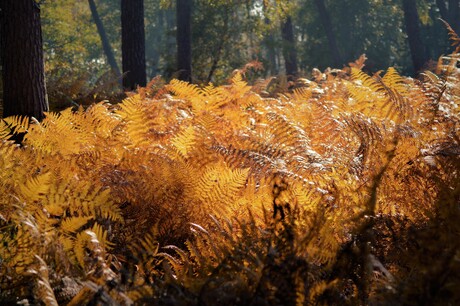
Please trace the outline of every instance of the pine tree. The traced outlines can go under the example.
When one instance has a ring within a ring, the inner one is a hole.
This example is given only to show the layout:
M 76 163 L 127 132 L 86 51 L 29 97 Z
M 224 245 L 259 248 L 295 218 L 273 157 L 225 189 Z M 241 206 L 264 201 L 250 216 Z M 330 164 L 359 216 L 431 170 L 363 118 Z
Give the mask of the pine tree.
M 21 115 L 32 116 L 39 120 L 44 119 L 44 112 L 48 110 L 48 102 L 45 81 L 40 10 L 39 4 L 33 0 L 23 0 L 5 1 L 0 1 L 1 9 L 1 45 L 3 88 L 3 102 L 4 106 L 3 113 L 4 117 L 15 115 Z
M 135 89 L 138 86 L 146 86 L 146 72 L 145 49 L 144 9 L 144 0 L 121 0 L 122 46 L 122 65 L 123 73 L 126 74 L 123 80 L 123 85 L 126 89 L 131 90 Z

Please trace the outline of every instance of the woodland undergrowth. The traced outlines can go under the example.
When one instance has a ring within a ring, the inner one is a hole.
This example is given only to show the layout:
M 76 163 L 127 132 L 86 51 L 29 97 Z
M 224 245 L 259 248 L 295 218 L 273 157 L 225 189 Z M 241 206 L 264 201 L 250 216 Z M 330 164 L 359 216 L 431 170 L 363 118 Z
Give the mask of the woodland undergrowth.
M 0 123 L 0 304 L 93 305 L 339 305 L 455 304 L 460 302 L 460 222 L 460 140 L 459 135 L 460 72 L 457 66 L 459 55 L 455 53 L 440 59 L 435 72 L 426 71 L 419 79 L 401 77 L 393 67 L 372 76 L 363 73 L 364 57 L 345 68 L 316 74 L 313 80 L 302 79 L 289 83 L 281 78 L 260 80 L 249 86 L 241 72 L 236 72 L 227 85 L 201 87 L 176 80 L 164 85 L 158 78 L 117 105 L 103 103 L 47 114 L 42 122 L 19 117 L 4 118 Z M 11 139 L 23 138 L 20 144 Z

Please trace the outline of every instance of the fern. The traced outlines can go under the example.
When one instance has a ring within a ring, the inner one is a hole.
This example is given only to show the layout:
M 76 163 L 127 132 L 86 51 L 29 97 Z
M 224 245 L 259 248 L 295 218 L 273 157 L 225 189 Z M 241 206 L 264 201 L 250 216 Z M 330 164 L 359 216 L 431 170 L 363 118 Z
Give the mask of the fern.
M 190 126 L 188 128 L 176 136 L 171 142 L 172 144 L 182 156 L 187 157 L 188 153 L 193 147 L 195 144 L 195 137 L 196 139 L 194 128 Z
M 448 31 L 449 37 L 452 43 L 452 46 L 456 48 L 454 51 L 454 53 L 459 53 L 460 49 L 460 38 L 458 35 L 447 22 L 441 19 L 441 20 L 444 24 L 446 27 Z
M 316 72 L 318 83 L 304 80 L 290 84 L 282 77 L 251 85 L 237 72 L 226 86 L 197 86 L 175 80 L 161 88 L 145 89 L 114 106 L 102 103 L 83 108 L 48 114 L 43 122 L 37 123 L 18 117 L 5 119 L 0 126 L 0 290 L 25 300 L 31 294 L 52 304 L 51 287 L 59 304 L 111 303 L 168 304 L 173 299 L 176 304 L 354 304 L 392 297 L 393 288 L 401 297 L 424 295 L 399 279 L 409 279 L 416 285 L 425 279 L 423 257 L 413 243 L 417 242 L 435 265 L 428 270 L 439 276 L 440 266 L 457 267 L 453 256 L 459 251 L 453 233 L 458 232 L 458 210 L 454 209 L 458 198 L 458 100 L 458 76 L 454 68 L 458 58 L 452 54 L 441 60 L 436 73 L 427 72 L 422 80 L 405 79 L 390 67 L 383 77 L 363 73 L 364 57 L 353 64 L 352 70 Z M 25 133 L 21 147 L 7 140 L 16 133 Z M 441 260 L 431 248 L 450 250 Z M 377 267 L 378 280 L 366 267 Z M 441 288 L 453 296 L 457 294 L 439 282 Z M 63 280 L 79 283 L 69 289 Z M 437 235 L 443 239 L 424 239 Z M 447 274 L 453 285 L 458 282 Z
M 59 305 L 57 301 L 49 280 L 49 271 L 45 261 L 41 258 L 35 254 L 35 256 L 37 263 L 37 267 L 28 270 L 27 273 L 36 276 L 37 282 L 36 289 L 37 293 L 35 293 L 37 299 L 38 299 L 47 305 L 55 306 Z
M 5 123 L 10 127 L 12 133 L 15 134 L 21 133 L 25 133 L 28 131 L 30 123 L 30 118 L 29 118 L 25 116 L 13 116 L 4 119 Z
M 41 174 L 37 176 L 32 178 L 26 182 L 22 185 L 20 187 L 21 194 L 26 203 L 32 203 L 40 200 L 44 198 L 48 192 L 50 187 L 51 181 L 51 172 L 46 172 L 48 173 Z
M 408 91 L 403 79 L 396 70 L 395 68 L 391 67 L 390 67 L 385 74 L 381 80 L 387 87 L 397 92 L 402 95 L 406 94 Z

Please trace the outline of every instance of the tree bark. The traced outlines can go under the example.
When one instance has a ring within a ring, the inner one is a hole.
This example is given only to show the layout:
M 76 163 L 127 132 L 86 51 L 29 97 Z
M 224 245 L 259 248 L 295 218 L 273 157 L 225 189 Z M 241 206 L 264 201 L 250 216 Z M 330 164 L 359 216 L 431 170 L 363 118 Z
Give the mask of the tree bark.
M 421 39 L 420 34 L 419 21 L 419 17 L 416 5 L 416 0 L 403 0 L 403 7 L 405 23 L 406 29 L 413 65 L 414 70 L 417 74 L 423 67 L 427 59 L 425 53 L 425 47 Z
M 114 73 L 118 76 L 121 75 L 120 70 L 113 54 L 113 50 L 107 37 L 106 32 L 97 10 L 94 0 L 88 0 L 89 5 L 93 19 L 95 23 L 101 40 L 103 49 L 106 56 L 109 64 Z
M 318 10 L 319 15 L 326 33 L 326 36 L 328 41 L 329 49 L 331 53 L 333 65 L 338 69 L 340 65 L 343 64 L 338 47 L 337 41 L 333 31 L 333 28 L 330 15 L 325 6 L 324 0 L 315 0 L 315 4 Z
M 292 20 L 290 16 L 287 16 L 286 19 L 282 22 L 281 31 L 283 43 L 283 56 L 285 60 L 286 75 L 291 78 L 297 76 L 298 71 L 297 62 L 297 55 L 294 36 Z
M 176 0 L 176 12 L 177 34 L 176 32 L 177 49 L 178 79 L 185 81 L 192 82 L 192 56 L 191 33 L 191 20 L 192 4 L 192 0 Z
M 11 1 L 0 0 L 1 16 L 1 44 L 3 87 L 3 117 L 18 115 L 32 116 L 39 120 L 44 119 L 44 112 L 48 111 L 48 104 L 45 80 L 42 35 L 40 16 L 40 6 L 33 0 L 17 0 Z
M 145 42 L 144 15 L 144 0 L 121 0 L 121 16 L 122 38 L 122 68 L 125 75 L 123 82 L 124 89 L 132 90 L 139 86 L 145 86 L 146 82 Z

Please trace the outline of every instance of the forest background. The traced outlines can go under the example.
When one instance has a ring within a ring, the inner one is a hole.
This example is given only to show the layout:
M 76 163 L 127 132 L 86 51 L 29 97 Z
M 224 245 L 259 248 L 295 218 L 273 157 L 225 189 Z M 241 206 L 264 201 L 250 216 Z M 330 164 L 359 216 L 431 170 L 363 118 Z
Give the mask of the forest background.
M 455 27 L 459 19 L 459 1 L 432 1 L 428 0 L 410 1 L 391 0 L 381 1 L 356 0 L 332 1 L 243 1 L 239 0 L 223 1 L 200 0 L 193 3 L 191 24 L 192 32 L 192 60 L 193 82 L 220 84 L 228 78 L 232 71 L 254 60 L 260 61 L 265 69 L 256 76 L 267 77 L 286 73 L 284 52 L 288 49 L 295 62 L 295 72 L 299 76 L 310 77 L 312 69 L 342 68 L 365 52 L 367 59 L 365 70 L 373 72 L 392 66 L 405 75 L 413 75 L 420 69 L 436 65 L 430 59 L 436 60 L 443 54 L 449 54 L 451 50 L 444 24 L 438 18 L 443 18 Z M 48 92 L 51 110 L 59 110 L 77 104 L 89 104 L 99 99 L 120 100 L 121 87 L 101 88 L 101 83 L 107 85 L 114 78 L 107 75 L 110 70 L 98 32 L 87 1 L 58 0 L 41 2 L 41 11 Z M 176 4 L 172 1 L 144 0 L 147 80 L 157 75 L 170 79 L 177 76 L 176 35 Z M 117 63 L 121 68 L 121 8 L 119 0 L 95 0 L 95 4 Z M 417 5 L 417 28 L 420 44 L 410 52 L 407 23 L 415 23 L 407 18 L 407 2 Z M 293 35 L 293 43 L 283 35 L 283 28 L 288 17 Z M 425 67 L 414 67 L 413 57 L 422 58 Z
M 460 0 L 343 1 L 195 0 L 159 1 L 146 0 L 96 1 L 0 0 L 4 117 L 0 122 L 0 305 L 460 305 L 460 88 L 460 43 L 459 30 Z

